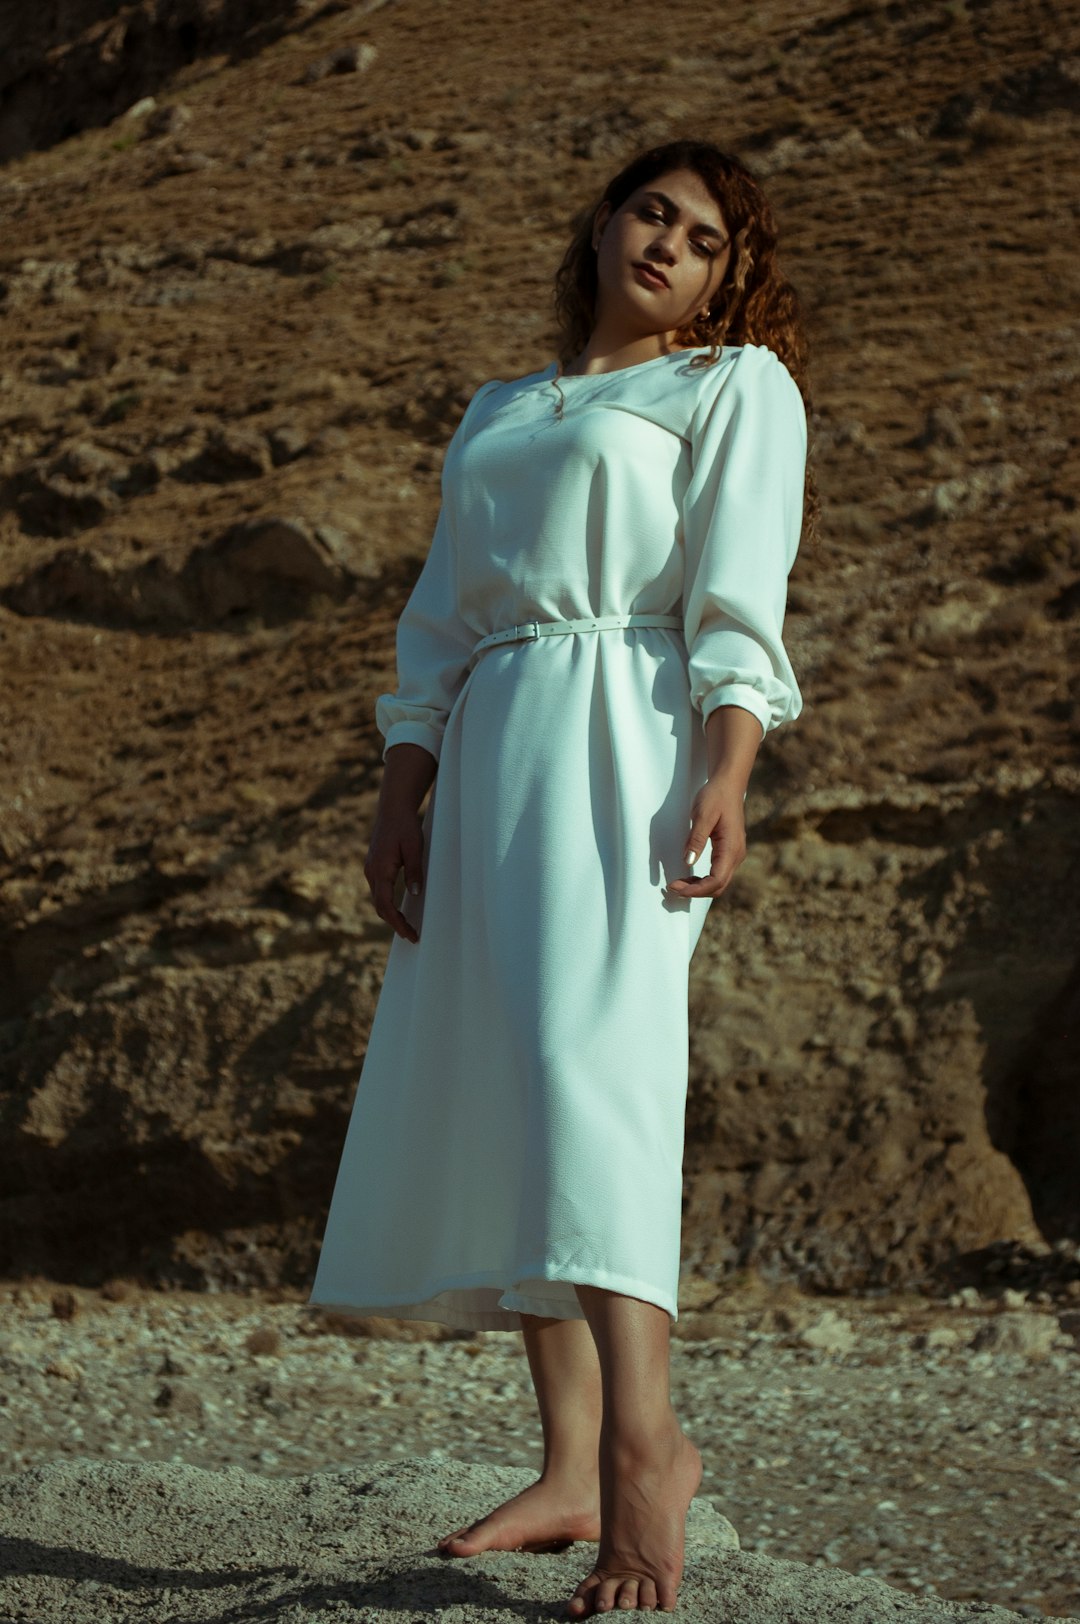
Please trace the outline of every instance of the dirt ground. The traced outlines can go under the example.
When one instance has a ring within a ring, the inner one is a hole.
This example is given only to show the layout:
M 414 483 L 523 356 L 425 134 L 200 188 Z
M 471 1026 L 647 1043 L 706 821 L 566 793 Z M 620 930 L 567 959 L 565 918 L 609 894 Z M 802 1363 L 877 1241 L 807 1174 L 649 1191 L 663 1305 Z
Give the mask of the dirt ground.
M 183 1617 L 221 1617 L 196 1611 L 199 1590 L 220 1582 L 175 1573 L 171 1544 L 203 1575 L 233 1566 L 239 1584 L 259 1554 L 295 1543 L 298 1574 L 285 1589 L 316 1624 L 337 1615 L 316 1582 L 325 1547 L 345 1539 L 354 1586 L 375 1550 L 353 1503 L 344 1522 L 317 1531 L 292 1503 L 310 1473 L 333 1477 L 384 1462 L 399 1466 L 541 1468 L 543 1445 L 522 1338 L 514 1333 L 428 1335 L 433 1328 L 378 1320 L 349 1321 L 260 1293 L 146 1293 L 113 1281 L 104 1293 L 35 1282 L 0 1285 L 0 1527 L 8 1538 L 20 1517 L 49 1549 L 0 1551 L 0 1612 L 42 1624 L 58 1619 L 150 1617 L 170 1585 L 187 1597 Z M 850 1582 L 878 1579 L 920 1606 L 916 1624 L 942 1624 L 939 1603 L 1007 1607 L 1011 1616 L 1071 1618 L 1080 1612 L 1077 1461 L 1080 1457 L 1080 1289 L 1055 1301 L 1008 1287 L 986 1295 L 969 1287 L 934 1305 L 915 1292 L 864 1299 L 816 1298 L 789 1284 L 771 1288 L 750 1273 L 716 1297 L 705 1282 L 685 1277 L 672 1347 L 672 1403 L 705 1462 L 699 1500 L 728 1520 L 748 1558 L 791 1565 L 796 1608 L 768 1610 L 761 1575 L 738 1607 L 729 1574 L 712 1573 L 703 1592 L 689 1588 L 679 1607 L 694 1621 L 821 1624 L 835 1615 L 816 1609 L 816 1579 L 846 1580 L 835 1616 L 884 1623 L 892 1609 L 859 1607 Z M 396 1534 L 405 1551 L 460 1526 L 506 1497 L 455 1499 L 451 1492 L 431 1517 L 417 1485 Z M 571 1593 L 590 1547 L 578 1544 L 553 1569 L 551 1600 Z M 211 1523 L 245 1526 L 232 1563 L 215 1562 Z M 486 1618 L 480 1580 L 474 1593 L 440 1592 L 439 1606 L 470 1602 L 465 1618 Z M 410 1551 L 398 1606 L 418 1608 L 419 1582 Z M 356 1589 L 342 1617 L 372 1619 L 377 1597 Z M 264 1528 L 259 1480 L 271 1480 L 285 1497 Z M 99 1487 L 84 1463 L 109 1463 L 116 1473 Z M 115 1613 L 100 1587 L 121 1580 Z M 160 1528 L 164 1495 L 175 1533 Z M 64 1469 L 79 1474 L 64 1493 Z

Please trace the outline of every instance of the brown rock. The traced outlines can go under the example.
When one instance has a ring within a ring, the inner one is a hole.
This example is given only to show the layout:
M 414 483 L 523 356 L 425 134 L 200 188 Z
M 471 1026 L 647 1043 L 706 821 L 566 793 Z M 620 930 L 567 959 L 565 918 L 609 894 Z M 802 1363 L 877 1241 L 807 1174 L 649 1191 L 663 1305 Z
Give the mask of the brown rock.
M 282 1344 L 280 1333 L 274 1327 L 260 1327 L 249 1334 L 244 1345 L 247 1352 L 255 1356 L 275 1355 L 281 1352 Z
M 683 1242 L 688 1269 L 724 1284 L 748 1268 L 816 1290 L 1009 1288 L 1072 1303 L 1077 1260 L 1045 1261 L 1045 1238 L 1080 1235 L 1076 870 L 1080 849 L 1074 676 L 1080 569 L 1069 243 L 1045 223 L 1071 218 L 1076 167 L 1075 65 L 1020 6 L 946 7 L 924 38 L 891 10 L 776 22 L 776 51 L 761 49 L 762 16 L 728 16 L 721 58 L 703 43 L 660 54 L 633 7 L 605 41 L 605 73 L 643 90 L 627 106 L 604 102 L 590 73 L 525 73 L 520 16 L 485 36 L 477 117 L 462 117 L 461 85 L 478 84 L 475 35 L 460 29 L 402 99 L 393 11 L 252 5 L 45 7 L 0 7 L 0 157 L 19 157 L 0 172 L 5 428 L 0 453 L 0 726 L 9 781 L 0 797 L 0 1021 L 5 1037 L 0 1122 L 0 1269 L 85 1285 L 123 1276 L 189 1286 L 309 1283 L 389 941 L 361 878 L 380 770 L 373 699 L 393 682 L 395 623 L 433 532 L 444 448 L 476 386 L 536 369 L 553 353 L 548 292 L 567 238 L 568 207 L 651 130 L 656 109 L 685 129 L 714 127 L 717 106 L 770 186 L 791 276 L 813 315 L 811 435 L 825 508 L 820 538 L 795 561 L 785 632 L 807 704 L 797 723 L 764 741 L 747 798 L 749 857 L 709 920 L 693 965 Z M 391 65 L 356 78 L 366 43 Z M 329 70 L 309 93 L 296 82 L 316 59 Z

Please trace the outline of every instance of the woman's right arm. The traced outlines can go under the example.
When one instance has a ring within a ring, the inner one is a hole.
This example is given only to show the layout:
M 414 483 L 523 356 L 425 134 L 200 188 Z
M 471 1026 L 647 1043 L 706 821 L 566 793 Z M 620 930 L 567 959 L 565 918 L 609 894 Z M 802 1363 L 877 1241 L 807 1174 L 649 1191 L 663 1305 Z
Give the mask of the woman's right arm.
M 378 914 L 404 939 L 417 942 L 418 934 L 393 901 L 399 872 L 404 869 L 405 885 L 416 894 L 423 884 L 423 842 L 420 806 L 435 776 L 447 719 L 466 680 L 477 632 L 460 617 L 456 541 L 451 522 L 448 474 L 453 477 L 452 453 L 462 444 L 478 401 L 499 380 L 491 380 L 475 392 L 447 448 L 443 463 L 442 502 L 427 556 L 398 622 L 396 634 L 397 690 L 377 697 L 375 722 L 384 739 L 384 771 L 374 828 L 364 870 Z
M 384 771 L 376 817 L 364 870 L 377 913 L 404 939 L 416 942 L 419 935 L 394 902 L 398 872 L 404 868 L 406 885 L 420 889 L 423 882 L 423 843 L 420 805 L 436 774 L 447 718 L 465 681 L 477 633 L 461 620 L 458 612 L 455 546 L 444 496 L 429 551 L 398 622 L 396 636 L 398 687 L 376 698 L 375 721 L 384 739 Z

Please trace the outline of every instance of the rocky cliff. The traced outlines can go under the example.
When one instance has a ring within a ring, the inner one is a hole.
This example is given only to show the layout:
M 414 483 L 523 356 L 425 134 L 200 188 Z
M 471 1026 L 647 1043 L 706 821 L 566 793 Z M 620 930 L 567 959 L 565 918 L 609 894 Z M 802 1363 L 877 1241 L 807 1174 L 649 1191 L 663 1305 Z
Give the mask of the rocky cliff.
M 236 6 L 146 58 L 147 7 L 76 7 L 63 39 L 22 29 L 20 61 L 4 58 L 0 397 L 0 1271 L 222 1285 L 309 1281 L 388 944 L 361 875 L 380 769 L 373 698 L 393 684 L 393 627 L 431 536 L 445 442 L 478 383 L 535 369 L 554 354 L 549 291 L 573 212 L 639 144 L 699 131 L 739 152 L 767 182 L 814 343 L 813 453 L 824 504 L 822 539 L 795 566 L 787 630 L 807 709 L 763 746 L 748 802 L 750 852 L 694 958 L 684 1253 L 705 1276 L 748 1266 L 831 1290 L 976 1276 L 1003 1246 L 1039 1253 L 1080 1238 L 1077 673 L 1080 574 L 1075 413 L 1078 34 L 1067 10 L 974 3 L 728 7 L 704 24 L 699 6 L 563 7 L 480 8 L 463 29 L 436 0 L 380 5 L 263 8 L 254 34 Z M 78 62 L 87 93 L 31 118 L 28 82 L 44 63 Z

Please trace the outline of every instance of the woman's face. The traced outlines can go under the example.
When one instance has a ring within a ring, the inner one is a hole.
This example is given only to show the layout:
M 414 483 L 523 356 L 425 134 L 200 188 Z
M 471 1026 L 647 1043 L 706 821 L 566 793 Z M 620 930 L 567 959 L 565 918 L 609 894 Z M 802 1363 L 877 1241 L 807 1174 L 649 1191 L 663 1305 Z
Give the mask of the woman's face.
M 691 170 L 679 169 L 656 178 L 636 190 L 613 214 L 607 201 L 600 206 L 594 223 L 593 244 L 597 251 L 597 314 L 628 321 L 631 326 L 653 332 L 670 331 L 690 324 L 709 304 L 721 284 L 731 256 L 730 235 L 718 203 L 701 178 Z M 653 278 L 638 267 L 652 267 L 658 275 Z

